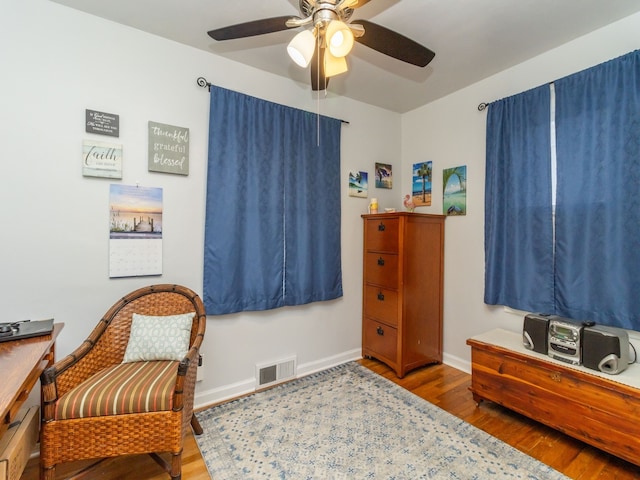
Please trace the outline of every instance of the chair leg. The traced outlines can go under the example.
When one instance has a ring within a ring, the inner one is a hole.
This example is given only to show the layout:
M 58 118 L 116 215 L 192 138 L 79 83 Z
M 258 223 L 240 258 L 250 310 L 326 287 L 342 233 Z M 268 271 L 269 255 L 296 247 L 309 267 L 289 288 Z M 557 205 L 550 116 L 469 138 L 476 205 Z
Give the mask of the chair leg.
M 171 462 L 166 461 L 166 456 L 164 457 L 154 452 L 148 453 L 151 457 L 157 463 L 169 474 L 172 480 L 181 480 L 181 473 L 182 453 L 181 449 L 180 452 L 175 454 L 171 453 Z
M 191 425 L 193 430 L 196 435 L 200 435 L 203 433 L 203 429 L 194 413 L 193 415 L 192 413 L 191 421 Z
M 50 467 L 45 467 L 42 465 L 40 465 L 40 480 L 55 480 L 55 465 Z
M 171 454 L 171 466 L 170 475 L 172 480 L 181 480 L 182 449 L 179 454 Z

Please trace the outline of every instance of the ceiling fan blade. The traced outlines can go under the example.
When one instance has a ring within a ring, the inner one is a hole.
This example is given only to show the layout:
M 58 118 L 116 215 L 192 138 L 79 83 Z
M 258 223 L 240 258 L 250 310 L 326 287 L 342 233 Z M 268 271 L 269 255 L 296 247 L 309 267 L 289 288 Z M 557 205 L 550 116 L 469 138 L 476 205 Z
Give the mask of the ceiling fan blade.
M 325 62 L 325 47 L 319 46 L 320 40 L 317 40 L 313 56 L 310 63 L 311 69 L 311 83 L 313 91 L 326 90 L 329 80 L 329 79 L 325 74 L 325 70 L 324 66 Z
M 355 38 L 355 41 L 384 54 L 405 62 L 421 67 L 428 65 L 435 56 L 434 52 L 412 40 L 396 32 L 366 20 L 354 20 L 351 24 L 363 25 L 365 31 L 364 35 Z
M 209 36 L 218 41 L 241 38 L 248 37 L 286 30 L 290 28 L 286 23 L 288 19 L 302 20 L 298 17 L 292 16 L 280 16 L 247 22 L 220 28 L 207 32 Z

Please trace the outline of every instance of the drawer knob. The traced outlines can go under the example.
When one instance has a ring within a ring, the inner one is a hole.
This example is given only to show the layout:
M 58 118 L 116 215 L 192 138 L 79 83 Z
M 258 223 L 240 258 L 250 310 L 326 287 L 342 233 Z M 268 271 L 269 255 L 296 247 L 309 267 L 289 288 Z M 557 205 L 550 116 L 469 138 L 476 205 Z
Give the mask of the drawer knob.
M 382 327 L 380 326 L 378 326 L 376 331 L 378 335 L 382 336 L 384 335 L 384 331 Z
M 377 299 L 381 301 L 384 301 L 384 294 L 381 292 L 380 291 L 377 295 Z
M 377 262 L 378 265 L 380 266 L 384 266 L 385 262 L 383 258 L 381 257 L 380 256 Z
M 381 223 L 378 226 L 378 230 L 381 231 L 385 231 L 385 226 L 383 222 L 379 222 Z

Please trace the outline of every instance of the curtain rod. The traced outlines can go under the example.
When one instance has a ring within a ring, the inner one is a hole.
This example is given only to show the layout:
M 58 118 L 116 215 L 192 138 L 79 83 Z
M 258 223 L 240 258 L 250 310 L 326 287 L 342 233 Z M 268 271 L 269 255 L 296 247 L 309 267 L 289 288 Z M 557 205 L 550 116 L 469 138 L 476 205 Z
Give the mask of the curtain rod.
M 198 77 L 197 80 L 197 85 L 203 88 L 207 88 L 210 93 L 211 87 L 213 84 L 209 82 L 203 77 Z M 338 119 L 344 124 L 350 124 L 350 122 L 342 119 Z
M 482 111 L 486 109 L 490 104 L 492 102 L 483 102 L 479 104 L 477 108 L 479 110 L 477 111 Z
M 197 80 L 198 87 L 199 86 L 203 88 L 207 88 L 209 92 L 210 91 L 212 84 L 209 82 L 203 77 L 198 77 Z

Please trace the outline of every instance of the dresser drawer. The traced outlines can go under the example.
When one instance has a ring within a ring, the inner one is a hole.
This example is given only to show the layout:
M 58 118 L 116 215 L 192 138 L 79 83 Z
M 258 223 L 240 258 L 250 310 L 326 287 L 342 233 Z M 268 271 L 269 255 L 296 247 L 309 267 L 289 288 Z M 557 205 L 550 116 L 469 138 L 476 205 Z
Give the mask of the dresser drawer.
M 395 253 L 399 252 L 399 222 L 398 218 L 370 218 L 366 220 L 365 225 L 366 251 L 373 251 Z
M 396 291 L 370 285 L 365 285 L 364 312 L 365 316 L 381 321 L 389 325 L 397 326 L 398 320 L 398 294 Z
M 388 360 L 395 362 L 397 359 L 397 329 L 365 317 L 363 324 L 363 340 L 364 344 L 369 351 L 376 353 Z
M 365 256 L 365 263 L 364 268 L 365 276 L 364 278 L 365 282 L 393 289 L 396 289 L 398 285 L 398 255 L 368 252 Z

